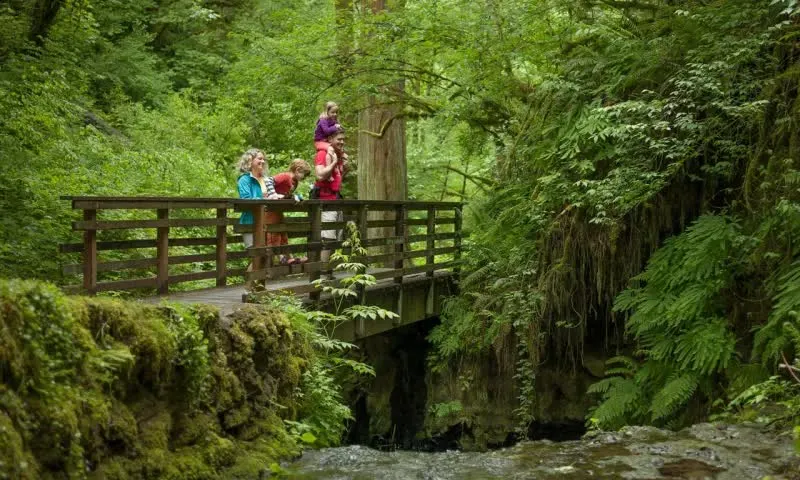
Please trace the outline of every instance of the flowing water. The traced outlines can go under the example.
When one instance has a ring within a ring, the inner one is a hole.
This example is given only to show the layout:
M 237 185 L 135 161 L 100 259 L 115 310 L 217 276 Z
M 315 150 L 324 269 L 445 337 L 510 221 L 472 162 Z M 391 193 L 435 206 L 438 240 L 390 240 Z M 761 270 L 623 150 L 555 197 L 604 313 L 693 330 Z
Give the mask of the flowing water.
M 800 459 L 794 451 L 791 439 L 766 433 L 754 426 L 698 424 L 677 433 L 649 427 L 633 427 L 612 433 L 599 433 L 579 440 L 560 442 L 543 441 L 523 442 L 509 448 L 485 452 L 466 452 L 452 451 L 433 453 L 406 451 L 383 452 L 360 446 L 350 446 L 306 452 L 299 460 L 285 466 L 288 478 L 302 479 L 351 480 L 400 480 L 413 479 L 436 480 L 551 479 L 656 479 L 662 478 L 738 480 L 751 479 L 800 479 Z

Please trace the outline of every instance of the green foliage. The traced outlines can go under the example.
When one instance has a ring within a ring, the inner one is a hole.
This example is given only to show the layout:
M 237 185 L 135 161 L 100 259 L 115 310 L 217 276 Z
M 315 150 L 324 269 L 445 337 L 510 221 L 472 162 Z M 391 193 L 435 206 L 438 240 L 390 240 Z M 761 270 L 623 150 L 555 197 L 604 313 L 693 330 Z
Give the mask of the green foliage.
M 197 317 L 186 307 L 174 305 L 172 315 L 168 316 L 167 328 L 175 341 L 177 351 L 174 360 L 180 376 L 185 383 L 183 387 L 190 402 L 201 402 L 207 394 L 208 384 L 211 379 L 211 367 L 209 359 L 208 343 Z
M 352 419 L 351 411 L 342 398 L 340 385 L 331 370 L 331 365 L 327 365 L 321 358 L 313 362 L 308 370 L 304 373 L 299 396 L 301 403 L 301 414 L 299 422 L 288 421 L 289 431 L 303 442 L 310 445 L 318 447 L 337 446 L 341 441 L 345 426 L 345 421 Z
M 579 368 L 585 341 L 595 350 L 632 351 L 632 365 L 618 365 L 593 390 L 602 400 L 592 417 L 601 428 L 641 422 L 675 426 L 704 414 L 713 399 L 737 394 L 756 378 L 744 372 L 759 370 L 745 358 L 755 336 L 755 359 L 772 368 L 793 350 L 789 341 L 796 318 L 798 208 L 796 132 L 786 126 L 797 122 L 797 59 L 787 42 L 796 35 L 797 5 L 793 2 L 690 2 L 677 9 L 671 4 L 589 4 L 578 10 L 566 2 L 507 2 L 495 8 L 459 4 L 459 21 L 445 14 L 433 20 L 414 17 L 418 25 L 448 32 L 468 23 L 483 42 L 468 34 L 457 37 L 470 51 L 484 61 L 476 77 L 449 66 L 435 72 L 459 85 L 428 81 L 451 93 L 450 116 L 467 115 L 493 138 L 497 161 L 491 175 L 499 180 L 491 194 L 472 203 L 468 274 L 463 278 L 461 297 L 449 301 L 441 325 L 433 333 L 431 362 L 438 371 L 451 368 L 462 355 L 488 354 L 502 345 L 515 345 L 521 413 L 529 409 L 536 390 L 530 386 L 540 365 Z M 430 15 L 434 7 L 423 3 L 411 9 Z M 396 54 L 394 46 L 381 49 L 384 60 Z M 519 341 L 504 342 L 506 335 L 515 335 Z M 425 46 L 411 52 L 416 61 Z
M 641 420 L 648 411 L 651 423 L 664 424 L 675 418 L 703 385 L 710 385 L 735 362 L 735 336 L 731 326 L 725 319 L 726 314 L 723 294 L 731 288 L 739 260 L 747 256 L 746 238 L 741 235 L 739 226 L 728 218 L 720 216 L 702 216 L 682 234 L 667 241 L 664 246 L 652 255 L 645 271 L 632 280 L 635 286 L 619 294 L 614 309 L 621 312 L 631 312 L 627 322 L 627 330 L 635 339 L 644 361 L 643 369 L 633 372 L 637 367 L 628 359 L 621 362 L 622 368 L 611 368 L 607 372 L 608 379 L 595 386 L 592 391 L 601 394 L 604 400 L 592 414 L 601 427 L 617 427 L 626 422 Z
M 374 277 L 366 273 L 367 266 L 356 261 L 358 257 L 366 255 L 366 249 L 362 247 L 357 228 L 353 222 L 348 222 L 346 227 L 347 237 L 342 248 L 331 255 L 330 260 L 335 263 L 334 272 L 347 272 L 347 276 L 337 279 L 317 280 L 316 285 L 325 293 L 330 294 L 335 313 L 317 311 L 307 312 L 306 317 L 317 329 L 312 341 L 319 352 L 314 362 L 303 378 L 301 421 L 290 423 L 292 433 L 302 439 L 302 435 L 309 433 L 314 437 L 313 445 L 320 447 L 338 445 L 345 428 L 345 421 L 352 419 L 350 409 L 343 403 L 341 389 L 344 384 L 357 384 L 364 378 L 375 377 L 375 372 L 372 367 L 352 357 L 356 345 L 333 339 L 333 331 L 344 322 L 363 321 L 398 318 L 396 313 L 375 306 L 360 304 L 351 304 L 346 306 L 346 302 L 363 298 L 364 288 L 375 283 Z
M 316 286 L 331 296 L 334 312 L 306 311 L 296 297 L 277 296 L 272 294 L 258 295 L 254 299 L 261 303 L 285 312 L 299 331 L 306 335 L 314 349 L 309 368 L 303 373 L 301 386 L 295 393 L 299 406 L 297 418 L 285 420 L 290 433 L 295 440 L 314 447 L 337 446 L 341 440 L 348 420 L 352 420 L 352 414 L 342 397 L 342 385 L 360 383 L 362 379 L 376 376 L 374 369 L 354 356 L 357 348 L 354 344 L 338 340 L 332 335 L 336 328 L 344 322 L 397 318 L 397 314 L 375 306 L 360 304 L 347 304 L 354 299 L 360 299 L 364 288 L 375 283 L 374 277 L 366 273 L 367 266 L 356 261 L 357 257 L 366 255 L 366 250 L 361 245 L 356 225 L 349 221 L 347 228 L 348 237 L 342 248 L 330 256 L 336 272 L 343 272 L 348 275 L 337 279 L 317 280 Z
M 723 410 L 712 417 L 716 420 L 731 421 L 753 421 L 767 425 L 777 425 L 780 429 L 794 426 L 795 430 L 800 422 L 800 382 L 795 378 L 788 380 L 778 376 L 773 376 L 765 381 L 751 385 L 725 405 Z M 793 367 L 797 369 L 797 364 Z
M 0 436 L 0 477 L 29 479 L 72 478 L 256 478 L 272 461 L 297 452 L 297 446 L 284 427 L 281 417 L 292 419 L 301 406 L 296 392 L 305 381 L 311 351 L 306 337 L 292 329 L 288 319 L 277 309 L 255 306 L 238 311 L 223 329 L 216 309 L 205 307 L 159 307 L 106 299 L 66 297 L 53 285 L 30 281 L 0 280 Z
M 735 351 L 736 335 L 727 294 L 735 288 L 735 280 L 748 273 L 759 238 L 742 235 L 739 224 L 724 216 L 702 216 L 682 234 L 667 241 L 664 246 L 652 255 L 645 271 L 633 279 L 633 286 L 619 295 L 614 308 L 619 312 L 630 312 L 627 323 L 628 331 L 636 341 L 643 363 L 639 372 L 636 365 L 625 359 L 624 368 L 612 368 L 607 371 L 608 378 L 594 385 L 590 391 L 600 394 L 603 400 L 592 414 L 593 420 L 601 427 L 617 427 L 629 422 L 643 421 L 649 411 L 649 422 L 666 424 L 681 414 L 683 408 L 695 395 L 709 399 L 725 393 L 710 387 L 735 383 L 738 365 Z M 755 353 L 768 361 L 783 357 L 789 352 L 798 330 L 792 322 L 785 322 L 776 333 L 776 319 L 790 318 L 795 264 L 788 274 L 773 276 L 778 286 L 775 306 L 770 313 L 770 319 L 755 335 Z M 770 382 L 750 386 L 730 402 L 732 407 L 749 402 L 754 398 L 766 398 Z M 632 392 L 637 392 L 639 405 L 631 402 Z
M 633 351 L 634 364 L 601 385 L 604 402 L 620 399 L 615 408 L 598 407 L 601 425 L 634 422 L 679 423 L 688 405 L 738 393 L 748 384 L 746 351 L 754 344 L 753 358 L 770 370 L 795 356 L 800 286 L 797 241 L 800 229 L 798 105 L 797 4 L 794 0 L 724 0 L 673 2 L 591 2 L 507 0 L 488 4 L 464 0 L 416 1 L 378 13 L 363 8 L 343 9 L 337 2 L 85 0 L 64 3 L 38 39 L 31 30 L 35 13 L 24 1 L 0 5 L 0 156 L 7 160 L 0 165 L 0 275 L 62 280 L 52 245 L 69 240 L 69 210 L 59 194 L 235 196 L 231 164 L 250 145 L 266 150 L 273 171 L 293 157 L 311 155 L 310 131 L 323 100 L 338 99 L 346 126 L 356 125 L 358 112 L 375 100 L 398 106 L 406 126 L 410 198 L 470 200 L 467 266 L 459 297 L 447 301 L 441 325 L 432 332 L 431 365 L 437 373 L 454 367 L 466 356 L 495 354 L 517 372 L 520 424 L 531 422 L 539 366 L 579 369 L 585 342 L 598 351 Z M 187 387 L 202 395 L 208 372 L 192 320 L 168 325 L 148 312 L 141 327 L 121 315 L 105 323 L 130 341 L 131 363 L 112 334 L 95 366 L 111 384 L 117 368 L 159 382 L 176 369 L 193 373 Z M 321 287 L 337 301 L 336 314 L 294 315 L 316 346 L 334 352 L 350 350 L 321 333 L 347 318 L 370 321 L 390 314 L 357 303 L 364 288 L 375 281 L 350 254 L 333 258 L 353 276 Z M 70 368 L 78 360 L 56 357 Z
M 778 290 L 774 298 L 774 305 L 767 324 L 756 333 L 754 349 L 755 354 L 760 356 L 765 363 L 776 364 L 786 354 L 800 356 L 800 319 L 797 311 L 800 307 L 800 262 L 794 262 L 786 273 L 778 279 Z
M 437 418 L 446 417 L 460 413 L 463 409 L 461 402 L 457 401 L 453 401 L 451 402 L 446 402 L 430 405 L 428 409 L 430 414 Z
M 367 265 L 355 261 L 359 257 L 366 256 L 367 250 L 362 246 L 357 225 L 351 221 L 346 224 L 346 238 L 343 244 L 343 248 L 338 250 L 330 256 L 330 261 L 334 264 L 333 272 L 344 272 L 348 274 L 340 278 L 324 279 L 315 280 L 313 283 L 325 293 L 330 294 L 334 307 L 334 313 L 315 312 L 314 318 L 319 321 L 323 321 L 325 330 L 332 332 L 341 322 L 352 321 L 400 318 L 399 315 L 391 311 L 377 307 L 363 304 L 364 290 L 376 283 L 375 277 L 367 273 Z M 345 306 L 345 301 L 360 299 L 362 303 Z M 350 252 L 345 254 L 345 249 Z

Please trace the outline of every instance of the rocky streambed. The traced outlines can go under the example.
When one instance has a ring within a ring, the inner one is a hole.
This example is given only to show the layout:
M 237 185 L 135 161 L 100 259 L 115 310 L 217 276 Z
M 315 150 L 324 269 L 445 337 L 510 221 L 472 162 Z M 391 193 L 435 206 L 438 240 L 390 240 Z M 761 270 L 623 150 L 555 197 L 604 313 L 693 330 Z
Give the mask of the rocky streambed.
M 676 432 L 647 427 L 630 427 L 618 432 L 601 432 L 588 435 L 579 440 L 559 442 L 543 441 L 522 442 L 512 447 L 486 452 L 449 451 L 434 453 L 406 451 L 384 452 L 360 446 L 351 446 L 306 452 L 300 459 L 286 466 L 287 477 L 299 479 L 355 480 L 383 479 L 388 480 L 423 479 L 427 480 L 516 479 L 706 479 L 733 480 L 756 479 L 800 479 L 800 458 L 795 451 L 791 438 L 767 432 L 755 425 L 720 425 L 704 423 Z

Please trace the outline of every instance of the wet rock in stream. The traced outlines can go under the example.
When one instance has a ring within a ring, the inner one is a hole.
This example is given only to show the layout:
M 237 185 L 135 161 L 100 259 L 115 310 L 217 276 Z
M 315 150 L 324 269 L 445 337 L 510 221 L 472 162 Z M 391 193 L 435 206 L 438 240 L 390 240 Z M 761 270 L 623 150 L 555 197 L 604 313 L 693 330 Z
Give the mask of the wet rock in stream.
M 575 441 L 555 442 L 545 440 L 520 443 L 512 447 L 486 452 L 468 452 L 452 451 L 433 453 L 406 451 L 383 452 L 360 446 L 351 446 L 306 452 L 301 459 L 287 466 L 288 478 L 305 479 L 355 480 L 385 479 L 390 480 L 420 479 L 424 480 L 477 479 L 703 479 L 736 480 L 769 478 L 773 480 L 800 480 L 800 459 L 794 451 L 791 439 L 768 433 L 755 426 L 696 424 L 677 433 L 649 427 L 630 427 L 617 432 L 598 432 Z

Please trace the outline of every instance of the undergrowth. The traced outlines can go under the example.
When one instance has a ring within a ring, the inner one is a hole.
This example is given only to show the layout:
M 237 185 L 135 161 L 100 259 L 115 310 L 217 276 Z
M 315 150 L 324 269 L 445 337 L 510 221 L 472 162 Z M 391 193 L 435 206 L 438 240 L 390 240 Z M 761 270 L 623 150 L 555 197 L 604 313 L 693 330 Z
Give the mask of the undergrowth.
M 535 66 L 525 98 L 503 101 L 510 123 L 497 143 L 506 147 L 497 166 L 498 192 L 471 206 L 473 231 L 460 298 L 451 300 L 431 338 L 435 350 L 430 359 L 434 370 L 457 369 L 463 358 L 494 355 L 516 371 L 518 419 L 522 427 L 531 421 L 541 388 L 541 369 L 582 372 L 588 351 L 603 351 L 609 360 L 607 377 L 590 388 L 599 404 L 587 417 L 590 424 L 608 429 L 639 422 L 676 428 L 709 415 L 715 402 L 729 403 L 749 387 L 777 374 L 788 381 L 788 373 L 778 365 L 792 363 L 798 352 L 792 340 L 800 304 L 800 266 L 796 240 L 800 234 L 797 109 L 798 57 L 795 41 L 800 11 L 796 1 L 736 1 L 657 3 L 648 8 L 595 5 L 584 12 L 568 9 L 556 23 L 561 41 L 551 49 L 553 62 Z
M 116 479 L 154 478 L 177 479 L 258 478 L 276 460 L 298 453 L 298 441 L 288 433 L 283 420 L 300 420 L 306 376 L 312 369 L 314 355 L 310 330 L 275 306 L 245 306 L 221 323 L 216 309 L 203 306 L 154 306 L 101 298 L 69 297 L 47 283 L 3 279 L 0 283 L 0 478 L 27 479 L 93 478 Z

